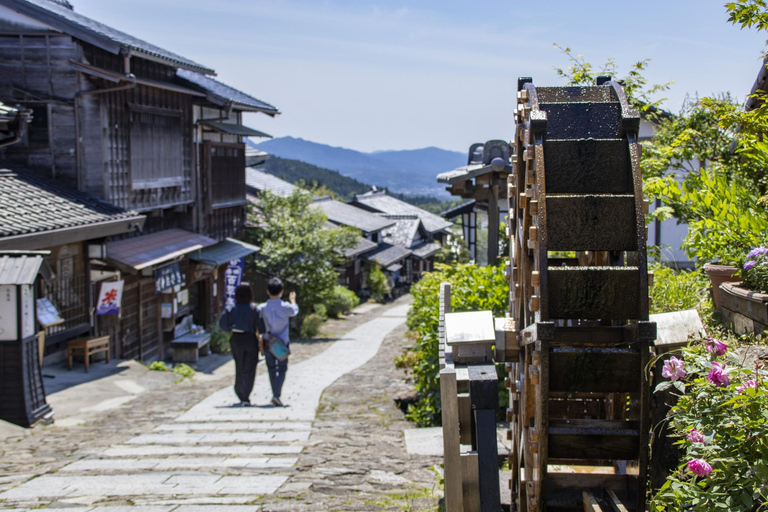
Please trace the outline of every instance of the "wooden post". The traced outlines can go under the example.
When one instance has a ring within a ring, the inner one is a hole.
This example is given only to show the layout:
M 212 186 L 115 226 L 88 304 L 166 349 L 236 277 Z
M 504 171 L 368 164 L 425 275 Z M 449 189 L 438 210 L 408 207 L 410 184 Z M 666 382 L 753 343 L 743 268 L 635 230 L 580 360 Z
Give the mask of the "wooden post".
M 460 452 L 459 425 L 456 377 L 455 370 L 451 367 L 447 367 L 440 371 L 440 382 L 444 455 L 444 489 L 446 508 L 447 512 L 464 512 L 462 493 L 462 464 Z
M 498 185 L 492 185 L 489 190 L 488 203 L 488 239 L 487 256 L 488 260 L 487 264 L 491 266 L 495 265 L 498 257 L 499 225 Z
M 475 436 L 473 443 L 478 455 L 479 488 L 481 507 L 482 511 L 497 511 L 501 509 L 498 464 L 498 454 L 496 430 L 495 412 L 499 405 L 498 382 L 495 365 L 473 365 L 469 366 L 470 398 L 475 421 Z
M 446 512 L 464 512 L 462 474 L 462 461 L 460 453 L 458 395 L 457 386 L 456 371 L 446 343 L 445 332 L 445 313 L 451 311 L 450 294 L 450 284 L 445 282 L 440 284 L 439 340 L 440 348 L 443 353 L 448 355 L 440 372 L 441 411 L 443 430 L 444 458 L 444 489 L 446 508 Z

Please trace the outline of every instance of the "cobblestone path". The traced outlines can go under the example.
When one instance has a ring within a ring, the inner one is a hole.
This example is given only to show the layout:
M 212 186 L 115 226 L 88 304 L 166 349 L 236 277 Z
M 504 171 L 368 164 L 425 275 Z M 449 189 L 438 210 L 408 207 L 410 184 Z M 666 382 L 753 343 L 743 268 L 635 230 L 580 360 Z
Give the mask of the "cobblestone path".
M 261 365 L 250 408 L 231 408 L 235 398 L 230 386 L 215 392 L 182 414 L 159 424 L 153 429 L 27 481 L 0 494 L 0 508 L 21 511 L 44 507 L 49 511 L 85 512 L 102 509 L 113 512 L 248 512 L 280 510 L 377 510 L 396 507 L 397 500 L 386 493 L 393 488 L 421 488 L 402 475 L 409 467 L 397 465 L 397 457 L 386 460 L 394 442 L 399 458 L 407 458 L 402 447 L 402 429 L 381 425 L 381 404 L 377 405 L 374 417 L 356 417 L 345 402 L 358 402 L 374 392 L 389 408 L 388 415 L 396 413 L 384 381 L 392 380 L 392 352 L 376 356 L 385 338 L 401 347 L 407 303 L 382 310 L 382 314 L 351 331 L 319 354 L 291 366 L 282 399 L 290 406 L 280 409 L 269 405 L 268 376 Z M 369 364 L 386 366 L 386 372 L 374 371 L 356 398 L 355 383 L 365 378 Z M 429 488 L 435 477 L 426 469 L 409 476 L 425 480 Z M 352 441 L 339 431 L 350 433 L 365 432 L 361 443 Z M 419 461 L 418 468 L 429 468 L 434 461 Z M 346 411 L 344 417 L 334 417 L 333 410 Z M 369 454 L 374 457 L 377 470 L 371 467 Z M 331 396 L 324 398 L 316 419 L 324 390 Z M 340 500 L 329 499 L 339 495 L 348 495 Z

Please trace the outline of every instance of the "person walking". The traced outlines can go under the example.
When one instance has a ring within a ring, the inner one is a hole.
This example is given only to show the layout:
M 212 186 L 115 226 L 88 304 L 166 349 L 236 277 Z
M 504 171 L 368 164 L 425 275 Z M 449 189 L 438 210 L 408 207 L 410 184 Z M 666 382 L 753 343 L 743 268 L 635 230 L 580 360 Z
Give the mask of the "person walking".
M 261 315 L 257 307 L 253 302 L 253 292 L 249 283 L 241 283 L 235 290 L 235 305 L 223 313 L 219 323 L 221 329 L 232 333 L 230 340 L 231 350 L 235 364 L 235 379 L 234 390 L 240 402 L 233 405 L 237 407 L 250 407 L 250 395 L 253 390 L 260 351 L 264 352 L 258 334 L 265 331 Z
M 280 398 L 288 365 L 288 355 L 284 356 L 282 360 L 275 356 L 269 346 L 270 342 L 275 343 L 277 339 L 288 347 L 290 343 L 289 332 L 289 319 L 297 315 L 300 309 L 296 303 L 296 292 L 290 292 L 288 302 L 282 300 L 284 289 L 282 281 L 278 277 L 273 277 L 268 281 L 267 288 L 269 299 L 266 303 L 259 305 L 258 309 L 261 314 L 266 329 L 264 339 L 266 345 L 263 350 L 268 370 L 273 396 L 271 402 L 278 407 L 283 407 L 284 405 Z

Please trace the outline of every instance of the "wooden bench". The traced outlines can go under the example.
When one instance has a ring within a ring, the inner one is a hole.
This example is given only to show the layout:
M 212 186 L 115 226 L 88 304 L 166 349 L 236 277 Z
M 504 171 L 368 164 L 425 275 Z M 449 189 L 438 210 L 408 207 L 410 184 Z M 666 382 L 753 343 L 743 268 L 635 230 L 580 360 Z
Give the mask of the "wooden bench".
M 188 363 L 197 364 L 200 356 L 207 356 L 210 352 L 210 345 L 211 335 L 205 331 L 200 333 L 190 333 L 179 337 L 171 341 L 172 357 L 174 363 Z
M 106 352 L 106 363 L 109 363 L 110 357 L 110 336 L 103 336 L 95 338 L 69 341 L 67 344 L 68 360 L 68 370 L 72 370 L 74 355 L 83 355 L 84 361 L 85 372 L 88 372 L 89 364 L 89 357 L 93 354 L 102 352 Z

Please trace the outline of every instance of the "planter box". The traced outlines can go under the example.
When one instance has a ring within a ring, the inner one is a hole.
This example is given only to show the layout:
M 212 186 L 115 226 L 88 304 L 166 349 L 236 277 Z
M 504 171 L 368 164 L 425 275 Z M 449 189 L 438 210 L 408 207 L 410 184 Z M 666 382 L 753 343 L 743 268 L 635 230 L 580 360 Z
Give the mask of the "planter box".
M 768 295 L 748 290 L 743 287 L 743 283 L 723 283 L 720 287 L 723 322 L 730 325 L 737 334 L 755 333 L 760 334 L 768 329 Z

